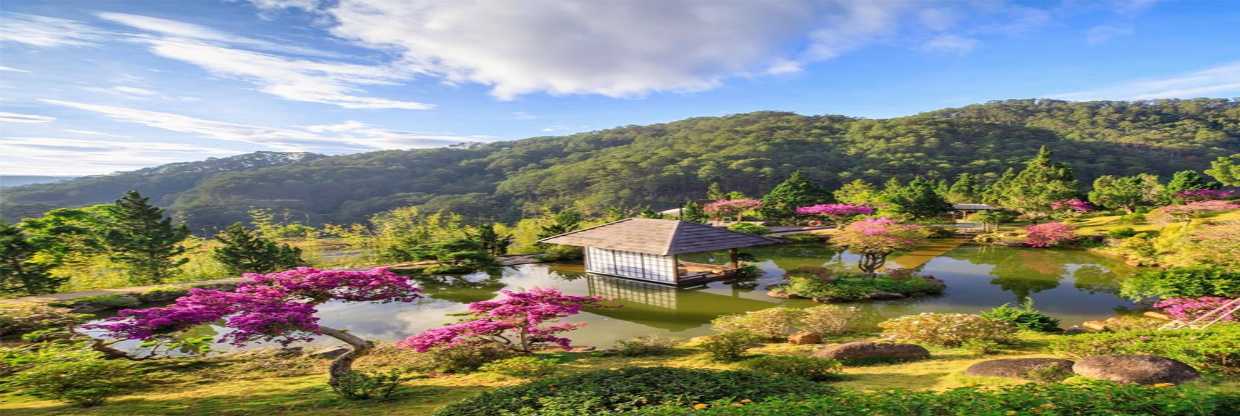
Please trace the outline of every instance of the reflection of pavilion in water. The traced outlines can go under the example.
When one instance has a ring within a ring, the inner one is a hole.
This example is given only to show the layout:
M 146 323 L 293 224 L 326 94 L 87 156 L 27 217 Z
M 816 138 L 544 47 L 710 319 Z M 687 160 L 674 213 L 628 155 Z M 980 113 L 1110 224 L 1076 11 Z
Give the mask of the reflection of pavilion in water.
M 705 325 L 720 315 L 739 313 L 773 307 L 773 303 L 713 293 L 700 289 L 682 289 L 671 286 L 641 282 L 627 279 L 588 273 L 585 278 L 590 295 L 604 298 L 611 304 L 619 304 L 620 308 L 591 308 L 589 312 L 599 315 L 672 331 L 681 331 Z

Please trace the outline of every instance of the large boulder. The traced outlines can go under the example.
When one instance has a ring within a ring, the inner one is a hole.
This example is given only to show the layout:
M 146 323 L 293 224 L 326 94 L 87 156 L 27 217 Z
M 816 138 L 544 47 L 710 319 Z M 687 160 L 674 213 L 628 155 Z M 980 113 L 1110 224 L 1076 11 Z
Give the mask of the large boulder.
M 1034 379 L 1029 374 L 1036 370 L 1041 370 L 1049 367 L 1069 376 L 1072 372 L 1074 361 L 1052 358 L 1018 358 L 1014 359 L 998 359 L 983 361 L 973 364 L 965 370 L 965 375 L 978 376 L 1001 377 L 1025 379 Z
M 1151 355 L 1107 355 L 1090 357 L 1077 361 L 1072 368 L 1076 374 L 1089 378 L 1106 380 L 1123 383 L 1149 384 L 1170 383 L 1176 384 L 1198 378 L 1200 374 L 1189 365 L 1169 358 Z
M 929 358 L 929 351 L 919 345 L 884 342 L 859 341 L 829 346 L 819 350 L 814 355 L 818 357 L 829 358 L 845 362 L 875 362 L 898 361 L 909 361 Z

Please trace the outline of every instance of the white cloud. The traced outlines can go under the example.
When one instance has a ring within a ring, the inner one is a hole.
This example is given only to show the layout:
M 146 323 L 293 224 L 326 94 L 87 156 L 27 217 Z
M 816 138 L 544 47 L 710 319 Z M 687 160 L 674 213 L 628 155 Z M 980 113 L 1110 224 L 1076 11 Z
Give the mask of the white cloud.
M 923 45 L 923 49 L 928 51 L 961 54 L 965 54 L 971 51 L 977 46 L 978 42 L 976 39 L 948 34 L 943 34 L 930 39 Z
M 38 47 L 85 46 L 95 43 L 103 37 L 104 33 L 92 27 L 73 20 L 35 15 L 15 13 L 0 14 L 0 41 L 10 41 Z
M 394 48 L 402 53 L 402 65 L 416 72 L 438 76 L 450 83 L 472 82 L 490 86 L 494 96 L 505 99 L 536 92 L 556 94 L 598 94 L 614 97 L 630 97 L 658 91 L 696 91 L 712 88 L 728 77 L 796 70 L 804 63 L 828 59 L 868 41 L 890 29 L 909 2 L 895 0 L 866 2 L 791 0 L 772 2 L 701 0 L 671 2 L 654 0 L 613 2 L 533 0 L 522 2 L 429 2 L 386 0 L 343 0 L 325 11 L 336 21 L 332 33 L 373 47 Z
M 1115 85 L 1096 89 L 1050 95 L 1050 98 L 1073 100 L 1138 100 L 1172 98 L 1192 98 L 1206 96 L 1230 96 L 1240 95 L 1240 60 L 1189 73 L 1169 77 L 1121 82 Z
M 129 138 L 129 136 L 115 134 L 96 131 L 92 130 L 72 129 L 64 129 L 65 132 L 79 134 L 84 135 L 104 137 L 119 138 Z
M 1086 39 L 1089 44 L 1095 45 L 1104 43 L 1116 37 L 1132 35 L 1134 33 L 1134 29 L 1130 27 L 1123 27 L 1108 25 L 1100 25 L 1090 28 L 1086 33 Z
M 261 10 L 270 11 L 274 11 L 286 9 L 291 9 L 316 10 L 321 3 L 319 0 L 248 0 L 253 6 Z
M 0 71 L 9 72 L 30 73 L 31 71 L 16 68 L 5 66 L 0 65 Z
M 321 56 L 334 57 L 339 55 L 333 53 L 307 48 L 221 32 L 204 26 L 173 20 L 133 14 L 105 12 L 96 15 L 102 19 L 134 28 L 150 32 L 154 32 L 164 36 L 185 39 L 192 39 L 213 42 L 218 42 L 263 50 L 312 56 Z
M 54 121 L 54 117 L 38 115 L 13 113 L 7 112 L 0 112 L 0 123 L 38 124 L 47 123 Z
M 85 175 L 135 169 L 173 162 L 202 159 L 211 156 L 222 156 L 240 153 L 236 151 L 179 143 L 129 141 L 123 140 L 76 139 L 53 137 L 2 137 L 0 141 L 0 153 L 7 155 L 3 173 L 15 174 L 56 175 Z M 74 163 L 64 163 L 70 159 Z

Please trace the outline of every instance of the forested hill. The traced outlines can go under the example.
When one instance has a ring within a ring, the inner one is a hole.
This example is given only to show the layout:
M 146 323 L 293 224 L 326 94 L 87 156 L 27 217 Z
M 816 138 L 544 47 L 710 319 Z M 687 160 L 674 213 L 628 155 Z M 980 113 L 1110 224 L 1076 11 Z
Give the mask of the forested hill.
M 918 175 L 947 179 L 965 171 L 991 178 L 1033 156 L 1042 144 L 1055 151 L 1055 160 L 1069 163 L 1084 185 L 1101 174 L 1158 173 L 1165 178 L 1177 170 L 1206 168 L 1216 156 L 1240 152 L 1240 101 L 1214 99 L 1137 102 L 1071 102 L 1047 100 L 1011 100 L 936 111 L 912 116 L 878 120 L 768 112 L 697 118 L 646 126 L 630 126 L 561 137 L 544 137 L 461 148 L 379 152 L 320 158 L 276 166 L 214 174 L 180 191 L 155 199 L 203 230 L 244 219 L 247 208 L 264 207 L 286 210 L 313 223 L 361 221 L 371 214 L 402 205 L 418 205 L 432 210 L 449 209 L 468 216 L 503 220 L 543 208 L 575 205 L 587 212 L 614 207 L 674 207 L 689 198 L 703 198 L 710 183 L 719 183 L 724 190 L 759 195 L 797 169 L 829 189 L 858 177 L 878 184 L 891 177 L 906 179 Z M 90 178 L 25 188 L 4 198 L 14 212 L 31 212 L 24 207 L 41 202 L 29 190 L 58 188 L 67 197 L 58 204 L 71 205 L 99 200 L 66 198 L 91 188 Z M 120 189 L 90 189 L 92 194 L 119 195 Z

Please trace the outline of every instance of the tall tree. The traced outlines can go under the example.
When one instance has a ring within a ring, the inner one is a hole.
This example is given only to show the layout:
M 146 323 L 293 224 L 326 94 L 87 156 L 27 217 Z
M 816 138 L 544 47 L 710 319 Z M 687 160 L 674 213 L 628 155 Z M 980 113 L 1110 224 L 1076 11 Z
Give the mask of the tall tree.
M 284 270 L 306 265 L 305 261 L 301 257 L 301 249 L 285 244 L 279 244 L 263 236 L 260 231 L 251 230 L 238 222 L 231 225 L 215 237 L 223 245 L 213 250 L 213 257 L 227 268 L 229 272 L 234 274 L 249 273 L 267 273 Z
M 882 208 L 888 212 L 907 216 L 916 219 L 931 218 L 951 210 L 951 205 L 936 191 L 934 182 L 919 176 L 915 178 L 907 184 L 901 185 L 895 180 L 890 181 L 883 192 L 882 199 L 885 203 Z
M 979 201 L 980 197 L 979 192 L 981 188 L 981 184 L 977 181 L 976 177 L 969 173 L 963 173 L 958 175 L 956 181 L 951 184 L 943 198 L 952 203 L 974 203 Z
M 0 293 L 29 295 L 54 292 L 67 278 L 54 277 L 49 274 L 48 267 L 32 260 L 37 251 L 36 247 L 29 242 L 21 229 L 15 226 L 0 221 Z
M 682 221 L 698 223 L 703 223 L 707 222 L 707 215 L 701 206 L 701 205 L 693 201 L 687 201 L 682 207 L 680 215 L 680 220 Z
M 846 204 L 876 206 L 879 202 L 880 192 L 871 184 L 861 179 L 857 179 L 847 183 L 832 193 L 837 201 Z
M 159 283 L 171 275 L 175 269 L 189 260 L 175 258 L 184 253 L 185 248 L 179 244 L 189 236 L 189 230 L 183 225 L 174 225 L 170 218 L 165 217 L 164 210 L 150 204 L 148 198 L 141 196 L 137 191 L 129 191 L 110 208 L 113 222 L 105 238 L 112 259 L 128 266 L 132 283 Z
M 992 186 L 993 197 L 1000 206 L 1017 211 L 1034 218 L 1046 217 L 1052 210 L 1051 203 L 1071 198 L 1077 194 L 1077 183 L 1070 168 L 1060 163 L 1054 163 L 1051 159 L 1051 152 L 1043 145 L 1037 155 L 1026 163 L 1025 167 L 1019 172 L 1009 176 L 1007 174 Z
M 506 254 L 509 248 L 515 240 L 513 234 L 505 234 L 501 235 L 496 229 L 498 224 L 485 224 L 479 226 L 477 238 L 484 251 L 488 252 L 491 256 L 500 256 Z
M 1176 194 L 1185 191 L 1204 189 L 1215 189 L 1219 187 L 1218 183 L 1212 181 L 1198 172 L 1193 170 L 1186 170 L 1176 172 L 1165 187 L 1168 197 L 1174 198 Z
M 1088 194 L 1089 200 L 1095 204 L 1106 207 L 1122 209 L 1131 214 L 1139 207 L 1157 205 L 1161 200 L 1164 193 L 1156 175 L 1140 174 L 1135 176 L 1119 177 L 1105 175 L 1098 178 L 1093 182 L 1092 189 Z
M 1227 186 L 1240 186 L 1240 153 L 1227 156 L 1221 156 L 1211 162 L 1211 168 L 1206 170 L 1205 173 L 1213 177 L 1219 182 Z
M 772 220 L 785 220 L 794 217 L 796 208 L 824 201 L 825 195 L 822 190 L 803 177 L 800 171 L 795 171 L 788 178 L 776 186 L 767 194 L 763 197 L 760 211 L 765 219 Z

